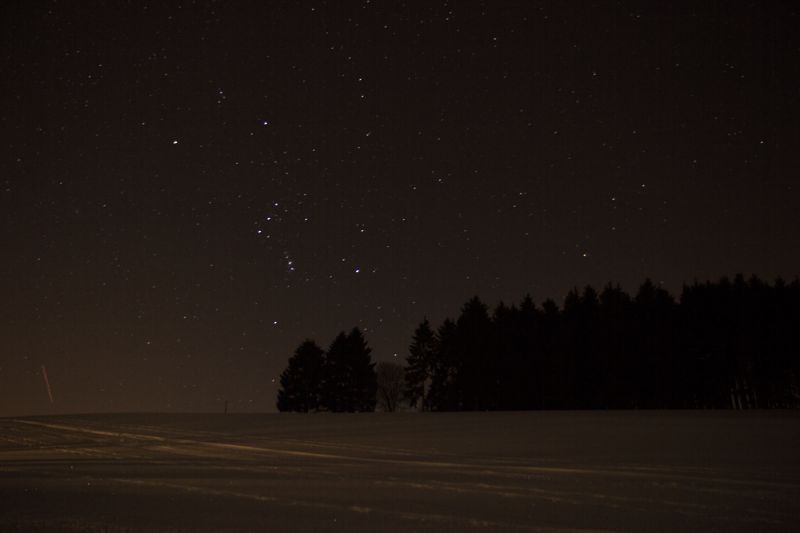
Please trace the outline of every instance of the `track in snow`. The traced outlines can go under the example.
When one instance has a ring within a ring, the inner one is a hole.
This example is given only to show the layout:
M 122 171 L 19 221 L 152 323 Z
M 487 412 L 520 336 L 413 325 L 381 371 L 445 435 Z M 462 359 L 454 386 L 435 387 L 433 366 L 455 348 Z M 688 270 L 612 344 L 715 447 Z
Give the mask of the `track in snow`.
M 677 531 L 792 531 L 800 527 L 800 415 L 793 412 L 545 412 L 535 413 L 375 414 L 351 415 L 171 415 L 163 414 L 97 415 L 0 419 L 0 531 L 348 531 L 428 531 L 480 529 L 518 531 Z

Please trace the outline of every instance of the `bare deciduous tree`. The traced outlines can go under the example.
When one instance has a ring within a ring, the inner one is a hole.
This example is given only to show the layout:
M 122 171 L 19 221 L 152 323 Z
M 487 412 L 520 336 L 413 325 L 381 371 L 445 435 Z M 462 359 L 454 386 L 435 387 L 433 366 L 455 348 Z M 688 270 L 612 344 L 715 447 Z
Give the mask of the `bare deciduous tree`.
M 376 367 L 378 388 L 377 393 L 377 399 L 378 409 L 385 412 L 393 412 L 397 410 L 403 394 L 404 376 L 404 369 L 401 365 L 391 362 L 379 362 Z

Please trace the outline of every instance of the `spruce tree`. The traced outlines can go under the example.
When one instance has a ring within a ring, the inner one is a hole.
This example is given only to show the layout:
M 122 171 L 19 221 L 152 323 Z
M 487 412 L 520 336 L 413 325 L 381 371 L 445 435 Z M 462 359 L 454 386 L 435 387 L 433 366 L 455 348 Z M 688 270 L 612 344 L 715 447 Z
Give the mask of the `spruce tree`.
M 346 412 L 349 406 L 347 399 L 351 379 L 347 359 L 347 337 L 344 332 L 340 332 L 331 344 L 325 356 L 323 368 L 323 377 L 321 401 L 321 408 L 333 412 Z
M 432 374 L 430 388 L 426 396 L 426 404 L 429 410 L 436 411 L 450 411 L 458 409 L 458 401 L 456 393 L 455 381 L 457 377 L 456 338 L 456 323 L 447 318 L 437 330 L 435 346 L 433 353 Z
M 351 330 L 346 339 L 349 359 L 352 393 L 349 411 L 362 412 L 370 412 L 375 410 L 377 390 L 377 375 L 371 357 L 371 351 L 360 329 L 356 327 Z
M 375 369 L 371 357 L 371 350 L 367 345 L 362 333 L 358 328 L 354 328 L 348 335 L 341 331 L 332 343 L 326 355 L 324 367 L 324 377 L 322 391 L 322 407 L 333 412 L 351 412 L 374 411 L 376 402 L 377 384 Z
M 289 358 L 288 365 L 279 378 L 281 387 L 278 392 L 277 407 L 279 411 L 288 411 L 307 412 L 319 409 L 321 389 L 323 360 L 323 351 L 311 340 L 306 340 L 296 350 L 293 356 Z
M 454 361 L 456 369 L 454 382 L 459 410 L 483 410 L 496 408 L 497 361 L 494 356 L 495 352 L 493 329 L 488 313 L 488 307 L 476 296 L 465 303 L 457 320 L 454 341 Z
M 427 318 L 416 328 L 409 350 L 409 354 L 406 360 L 405 385 L 405 396 L 409 401 L 410 406 L 425 411 L 430 409 L 427 399 L 434 370 L 434 362 L 436 338 Z

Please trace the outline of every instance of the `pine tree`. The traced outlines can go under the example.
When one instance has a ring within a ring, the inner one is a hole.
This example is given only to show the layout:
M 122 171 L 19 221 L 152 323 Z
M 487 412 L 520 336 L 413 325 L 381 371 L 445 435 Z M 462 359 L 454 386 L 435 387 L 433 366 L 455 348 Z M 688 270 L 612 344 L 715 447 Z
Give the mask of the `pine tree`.
M 347 359 L 347 337 L 344 332 L 340 332 L 331 344 L 325 356 L 323 368 L 323 377 L 321 401 L 321 408 L 333 412 L 344 412 L 348 410 L 348 395 L 351 379 Z
M 456 324 L 454 346 L 456 370 L 455 383 L 459 409 L 466 410 L 485 410 L 495 408 L 497 403 L 496 390 L 498 376 L 497 361 L 495 356 L 494 333 L 487 306 L 477 297 L 473 297 L 464 304 Z
M 645 279 L 634 299 L 635 321 L 635 329 L 638 333 L 637 354 L 634 367 L 639 388 L 637 395 L 638 406 L 646 408 L 664 408 L 671 405 L 670 394 L 680 376 L 672 367 L 674 360 L 674 352 L 673 345 L 676 333 L 674 327 L 674 301 L 667 291 L 654 285 L 651 280 Z M 727 381 L 721 377 L 719 383 L 722 390 L 727 391 Z
M 456 324 L 450 319 L 446 319 L 437 330 L 435 337 L 435 343 L 433 353 L 432 372 L 430 389 L 426 395 L 426 404 L 428 409 L 434 411 L 450 411 L 459 409 L 456 393 L 455 382 L 458 370 L 455 352 Z
M 311 340 L 306 340 L 296 350 L 293 356 L 289 358 L 288 365 L 279 378 L 281 387 L 278 392 L 277 407 L 279 411 L 290 411 L 307 412 L 319 409 L 322 377 L 323 351 Z
M 351 410 L 357 412 L 370 412 L 375 410 L 377 390 L 377 375 L 371 357 L 371 351 L 361 331 L 357 327 L 352 329 L 347 338 L 347 343 L 352 379 L 352 391 Z
M 324 375 L 322 391 L 322 407 L 333 412 L 350 412 L 373 411 L 376 403 L 377 382 L 374 364 L 371 359 L 371 350 L 367 345 L 362 333 L 358 328 L 354 328 L 348 335 L 341 331 L 332 343 L 326 355 L 324 367 Z
M 428 320 L 424 319 L 416 329 L 409 350 L 409 354 L 406 360 L 405 383 L 405 395 L 411 407 L 426 411 L 430 409 L 427 399 L 434 370 L 434 363 L 436 338 Z

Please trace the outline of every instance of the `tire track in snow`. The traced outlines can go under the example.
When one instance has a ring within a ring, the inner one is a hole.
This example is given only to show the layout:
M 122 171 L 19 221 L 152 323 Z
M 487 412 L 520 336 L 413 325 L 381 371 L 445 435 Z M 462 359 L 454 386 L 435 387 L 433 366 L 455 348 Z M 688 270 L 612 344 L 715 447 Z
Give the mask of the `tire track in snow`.
M 434 468 L 464 471 L 478 469 L 487 474 L 500 475 L 516 474 L 520 475 L 543 474 L 637 478 L 645 480 L 669 479 L 693 482 L 710 483 L 800 491 L 800 484 L 748 479 L 736 479 L 727 477 L 690 475 L 685 473 L 676 473 L 663 469 L 598 468 L 526 465 L 516 464 L 497 464 L 482 462 L 462 462 L 437 460 L 355 456 L 344 454 L 306 451 L 272 447 L 179 438 L 170 438 L 140 433 L 120 432 L 29 420 L 15 420 L 21 423 L 65 431 L 77 432 L 100 436 L 159 443 L 178 449 L 175 445 L 252 453 L 258 455 L 272 455 L 338 461 L 355 461 L 359 463 L 369 463 L 392 464 L 407 467 Z
M 285 506 L 314 508 L 336 512 L 346 512 L 358 514 L 377 514 L 416 522 L 441 524 L 442 528 L 448 526 L 457 528 L 470 527 L 477 527 L 508 530 L 513 529 L 545 533 L 551 533 L 571 531 L 585 533 L 603 532 L 611 530 L 591 529 L 568 529 L 530 526 L 530 524 L 520 524 L 472 518 L 450 514 L 411 512 L 357 505 L 342 505 L 241 492 L 194 485 L 194 484 L 122 478 L 117 478 L 110 481 L 124 484 L 156 487 L 177 490 L 215 497 L 230 497 Z

